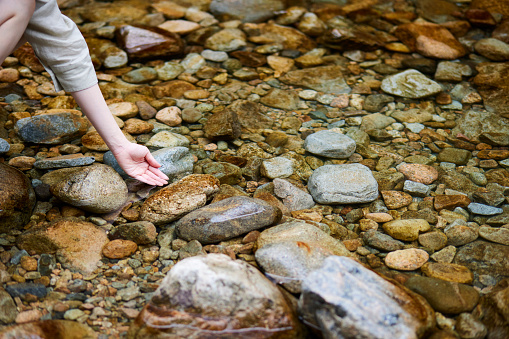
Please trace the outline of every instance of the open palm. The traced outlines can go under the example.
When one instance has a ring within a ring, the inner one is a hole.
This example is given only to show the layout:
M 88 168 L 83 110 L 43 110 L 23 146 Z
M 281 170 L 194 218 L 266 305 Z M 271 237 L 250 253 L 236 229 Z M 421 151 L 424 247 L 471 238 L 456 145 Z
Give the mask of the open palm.
M 129 143 L 124 146 L 118 151 L 113 153 L 119 164 L 126 173 L 133 178 L 148 184 L 161 186 L 167 184 L 168 177 L 157 168 L 162 167 L 153 157 L 147 147 L 133 143 Z

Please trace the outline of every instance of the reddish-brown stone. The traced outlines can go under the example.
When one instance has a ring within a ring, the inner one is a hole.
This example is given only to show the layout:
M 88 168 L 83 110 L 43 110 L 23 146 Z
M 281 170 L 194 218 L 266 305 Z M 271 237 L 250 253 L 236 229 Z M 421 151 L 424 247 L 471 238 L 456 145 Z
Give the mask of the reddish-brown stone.
M 430 23 L 409 23 L 398 26 L 394 33 L 399 39 L 413 51 L 415 51 L 425 56 L 434 58 L 451 60 L 459 58 L 465 55 L 467 51 L 445 27 Z
M 434 206 L 437 211 L 444 209 L 451 210 L 457 207 L 466 207 L 472 202 L 467 196 L 463 195 L 438 195 L 434 197 Z
M 503 160 L 509 157 L 509 150 L 482 150 L 478 152 L 477 157 L 480 159 L 486 159 Z

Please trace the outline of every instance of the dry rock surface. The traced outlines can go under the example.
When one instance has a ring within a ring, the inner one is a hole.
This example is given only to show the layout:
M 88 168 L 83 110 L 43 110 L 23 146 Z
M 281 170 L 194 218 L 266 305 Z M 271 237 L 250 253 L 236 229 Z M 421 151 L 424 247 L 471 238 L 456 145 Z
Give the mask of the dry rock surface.
M 166 187 L 151 187 L 129 178 L 68 92 L 56 92 L 50 78 L 28 43 L 6 58 L 0 70 L 0 337 L 12 338 L 163 338 L 509 338 L 509 305 L 509 1 L 484 0 L 358 0 L 354 1 L 212 0 L 138 1 L 58 0 L 62 12 L 75 22 L 86 39 L 101 89 L 116 123 L 129 141 L 147 146 L 170 179 Z

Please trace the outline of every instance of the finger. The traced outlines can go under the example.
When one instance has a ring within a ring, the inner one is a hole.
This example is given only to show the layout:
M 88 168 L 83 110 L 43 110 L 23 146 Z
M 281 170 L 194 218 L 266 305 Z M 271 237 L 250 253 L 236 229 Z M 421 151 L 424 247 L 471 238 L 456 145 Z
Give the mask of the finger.
M 145 157 L 146 161 L 150 164 L 148 165 L 158 168 L 162 166 L 158 163 L 150 152 L 148 152 Z
M 167 183 L 167 181 L 160 178 L 156 175 L 153 173 L 149 171 L 146 171 L 145 174 L 154 180 L 160 184 L 158 185 L 166 185 Z
M 135 179 L 136 179 L 147 184 L 156 186 L 159 184 L 156 181 L 147 175 L 146 174 L 142 174 L 135 177 Z
M 169 180 L 169 177 L 163 173 L 163 172 L 158 169 L 153 167 L 149 167 L 149 171 L 153 173 L 160 178 L 167 181 Z

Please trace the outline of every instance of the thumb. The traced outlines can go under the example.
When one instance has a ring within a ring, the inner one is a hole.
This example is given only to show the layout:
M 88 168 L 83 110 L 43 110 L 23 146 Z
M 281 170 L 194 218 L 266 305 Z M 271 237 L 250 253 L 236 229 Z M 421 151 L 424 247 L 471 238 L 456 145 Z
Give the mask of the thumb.
M 151 151 L 148 151 L 145 157 L 146 160 L 150 166 L 158 168 L 162 166 L 158 163 L 150 152 Z

